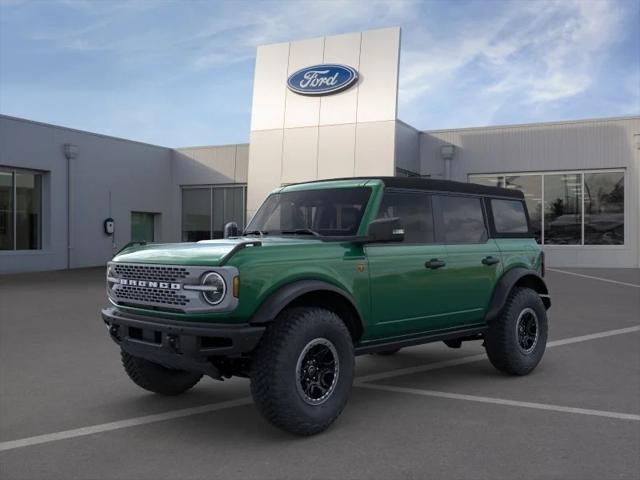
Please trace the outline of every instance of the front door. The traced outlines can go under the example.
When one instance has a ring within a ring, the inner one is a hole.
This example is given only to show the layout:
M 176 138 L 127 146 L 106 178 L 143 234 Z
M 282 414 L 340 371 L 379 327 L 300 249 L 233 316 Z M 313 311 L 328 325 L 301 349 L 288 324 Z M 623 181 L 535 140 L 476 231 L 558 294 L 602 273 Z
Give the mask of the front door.
M 434 226 L 430 195 L 424 192 L 404 190 L 386 190 L 377 218 L 399 217 L 405 230 L 405 242 L 399 243 L 369 244 L 365 247 L 370 273 L 372 312 L 374 327 L 367 334 L 367 340 L 383 337 L 400 337 L 431 330 L 437 330 L 446 326 L 446 307 L 442 301 L 445 292 L 441 280 L 446 273 L 447 267 L 442 263 L 446 253 L 445 246 L 435 243 Z
M 480 197 L 438 194 L 433 196 L 437 239 L 445 244 L 446 253 L 445 258 L 447 268 L 440 280 L 444 295 L 443 300 L 448 306 L 450 327 L 457 327 L 482 323 L 496 282 L 502 272 L 501 255 L 494 239 L 489 239 L 482 201 Z

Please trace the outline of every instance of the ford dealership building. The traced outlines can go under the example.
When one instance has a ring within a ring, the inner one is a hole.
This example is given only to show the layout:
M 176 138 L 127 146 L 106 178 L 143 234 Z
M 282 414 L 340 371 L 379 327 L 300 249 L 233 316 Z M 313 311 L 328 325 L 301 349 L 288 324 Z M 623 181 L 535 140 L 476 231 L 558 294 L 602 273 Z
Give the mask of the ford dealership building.
M 640 267 L 640 116 L 523 125 L 420 131 L 397 118 L 400 31 L 399 27 L 260 46 L 257 51 L 249 144 L 177 148 L 173 149 L 0 115 L 0 273 L 101 266 L 119 249 L 131 240 L 164 242 L 191 241 L 221 237 L 224 223 L 232 220 L 244 225 L 270 191 L 283 184 L 326 178 L 377 175 L 422 176 L 501 186 L 523 190 L 535 232 L 551 266 Z

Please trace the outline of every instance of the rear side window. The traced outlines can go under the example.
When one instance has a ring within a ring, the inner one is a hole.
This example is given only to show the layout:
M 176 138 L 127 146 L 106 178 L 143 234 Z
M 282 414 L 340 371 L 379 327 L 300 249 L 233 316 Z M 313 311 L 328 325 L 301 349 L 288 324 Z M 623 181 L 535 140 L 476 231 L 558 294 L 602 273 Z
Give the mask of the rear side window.
M 480 198 L 456 196 L 443 196 L 438 196 L 439 207 L 442 223 L 442 235 L 446 243 L 482 243 L 486 241 L 488 236 L 485 224 L 482 206 Z
M 407 192 L 385 191 L 379 211 L 378 218 L 386 218 L 399 217 L 405 231 L 404 243 L 434 243 L 434 238 L 433 217 L 432 212 L 430 195 L 419 192 Z
M 491 199 L 491 206 L 496 233 L 502 233 L 506 234 L 513 233 L 527 233 L 529 230 L 527 219 L 523 202 L 511 200 Z

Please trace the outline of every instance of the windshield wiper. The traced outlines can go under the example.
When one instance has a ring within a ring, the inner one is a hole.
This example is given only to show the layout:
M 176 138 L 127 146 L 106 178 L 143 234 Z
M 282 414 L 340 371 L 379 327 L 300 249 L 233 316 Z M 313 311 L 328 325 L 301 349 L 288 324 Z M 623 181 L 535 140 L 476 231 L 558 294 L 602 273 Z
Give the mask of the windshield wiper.
M 243 232 L 243 236 L 250 235 L 256 235 L 263 236 L 268 234 L 268 232 L 267 231 L 257 230 L 250 230 Z
M 319 237 L 323 236 L 321 234 L 309 228 L 299 228 L 301 229 L 283 230 L 279 233 L 284 234 L 302 234 L 311 235 Z

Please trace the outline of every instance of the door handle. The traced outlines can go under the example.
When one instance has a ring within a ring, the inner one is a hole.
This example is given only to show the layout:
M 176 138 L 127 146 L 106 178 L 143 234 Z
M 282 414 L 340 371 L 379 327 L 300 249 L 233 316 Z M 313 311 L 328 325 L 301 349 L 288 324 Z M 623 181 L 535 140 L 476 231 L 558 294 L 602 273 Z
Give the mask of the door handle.
M 431 269 L 437 269 L 445 266 L 447 262 L 437 259 L 432 259 L 426 262 L 425 263 L 425 267 Z
M 482 259 L 482 264 L 490 266 L 490 265 L 494 265 L 499 263 L 500 262 L 499 258 L 491 256 L 488 256 Z

